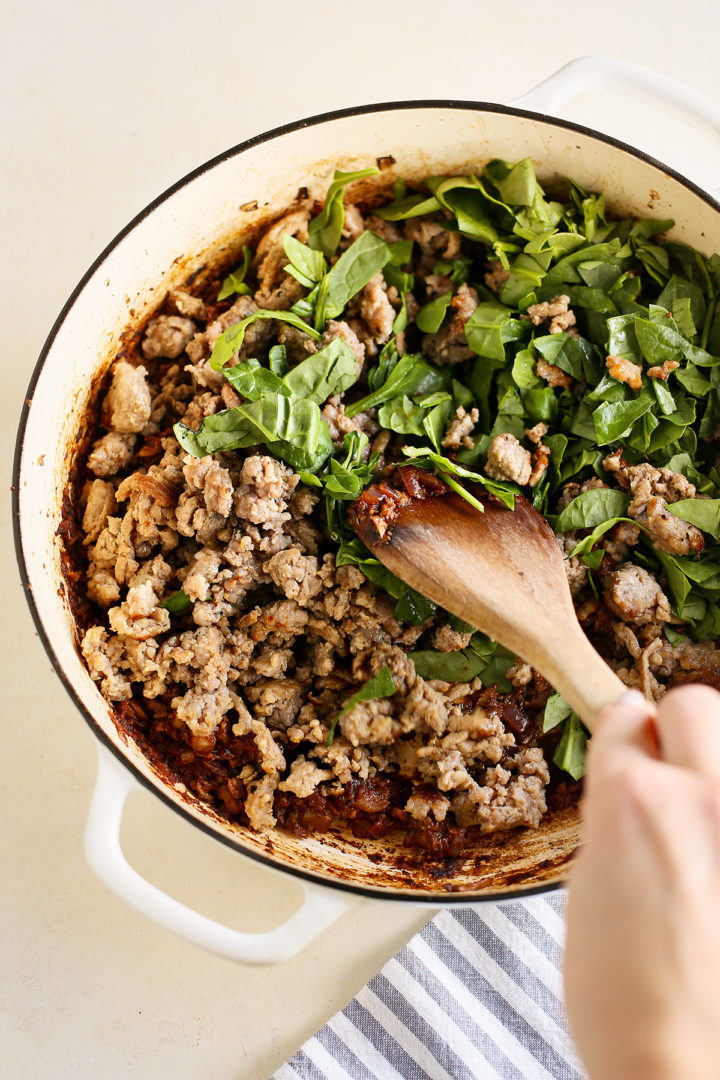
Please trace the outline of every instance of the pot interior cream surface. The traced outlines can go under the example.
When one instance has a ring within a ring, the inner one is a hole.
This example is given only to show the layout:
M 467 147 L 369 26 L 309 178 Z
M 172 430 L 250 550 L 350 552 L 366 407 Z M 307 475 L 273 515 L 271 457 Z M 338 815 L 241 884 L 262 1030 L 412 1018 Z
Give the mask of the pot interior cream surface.
M 484 894 L 513 893 L 563 880 L 579 835 L 577 811 L 570 809 L 548 814 L 539 829 L 482 838 L 460 859 L 437 876 L 428 855 L 388 841 L 366 841 L 338 831 L 305 841 L 279 831 L 263 836 L 227 822 L 193 799 L 181 785 L 174 787 L 157 776 L 149 760 L 116 729 L 111 714 L 78 655 L 75 630 L 62 584 L 58 530 L 66 481 L 93 388 L 111 360 L 127 327 L 147 316 L 171 288 L 206 265 L 229 260 L 250 232 L 279 215 L 305 186 L 311 196 L 322 198 L 335 168 L 360 169 L 392 156 L 377 181 L 385 187 L 395 179 L 474 171 L 493 156 L 511 160 L 531 156 L 542 183 L 569 175 L 587 189 L 605 192 L 610 207 L 617 214 L 676 219 L 671 235 L 709 254 L 720 247 L 719 213 L 705 200 L 656 165 L 592 135 L 545 121 L 477 107 L 409 106 L 329 118 L 285 132 L 233 153 L 183 184 L 144 215 L 109 250 L 72 301 L 51 340 L 32 395 L 22 451 L 19 498 L 22 546 L 32 599 L 58 667 L 88 719 L 149 785 L 218 837 L 248 853 L 267 858 L 279 868 L 297 869 L 320 880 L 411 898 L 481 899 Z

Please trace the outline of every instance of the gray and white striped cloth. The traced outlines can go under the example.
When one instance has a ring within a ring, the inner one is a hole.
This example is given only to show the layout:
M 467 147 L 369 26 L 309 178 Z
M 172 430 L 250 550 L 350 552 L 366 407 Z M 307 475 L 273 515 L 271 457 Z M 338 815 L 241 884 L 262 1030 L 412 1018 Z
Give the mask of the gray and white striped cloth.
M 565 896 L 556 893 L 523 901 L 442 911 L 340 1012 L 275 1073 L 272 1080 L 484 1080 L 582 1080 L 583 1073 L 569 1037 L 562 1003 L 561 956 L 564 937 Z

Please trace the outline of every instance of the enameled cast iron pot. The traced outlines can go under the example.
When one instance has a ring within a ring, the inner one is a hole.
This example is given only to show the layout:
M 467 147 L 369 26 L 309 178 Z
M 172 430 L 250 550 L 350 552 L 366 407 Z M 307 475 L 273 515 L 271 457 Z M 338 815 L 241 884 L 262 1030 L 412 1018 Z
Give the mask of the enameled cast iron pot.
M 112 359 L 124 330 L 159 305 L 168 288 L 180 285 L 191 273 L 232 258 L 248 232 L 275 218 L 305 186 L 311 196 L 322 197 L 334 169 L 360 169 L 385 158 L 379 181 L 472 171 L 491 158 L 533 158 L 541 181 L 570 175 L 587 189 L 604 191 L 613 212 L 677 220 L 671 235 L 708 253 L 720 249 L 720 205 L 689 181 L 641 153 L 593 131 L 549 116 L 566 101 L 603 81 L 638 88 L 718 131 L 720 110 L 702 97 L 661 77 L 614 60 L 590 56 L 569 65 L 511 106 L 462 102 L 409 102 L 357 108 L 302 121 L 248 141 L 196 170 L 152 203 L 102 253 L 70 298 L 52 330 L 32 378 L 19 432 L 15 471 L 15 524 L 19 563 L 36 626 L 57 672 L 98 739 L 99 773 L 86 835 L 87 858 L 97 874 L 129 902 L 174 931 L 219 953 L 249 963 L 272 963 L 298 953 L 361 894 L 436 907 L 516 898 L 555 887 L 563 880 L 579 836 L 576 809 L 548 813 L 540 828 L 481 839 L 449 876 L 434 877 L 428 856 L 385 841 L 360 840 L 340 831 L 302 840 L 280 831 L 264 836 L 224 820 L 178 785 L 161 780 L 140 750 L 117 731 L 111 712 L 79 658 L 76 632 L 61 583 L 59 525 L 64 489 L 93 389 Z M 119 833 L 125 799 L 139 782 L 204 831 L 245 855 L 301 879 L 307 892 L 303 906 L 283 925 L 265 934 L 247 934 L 221 926 L 159 891 L 130 868 L 120 848 Z

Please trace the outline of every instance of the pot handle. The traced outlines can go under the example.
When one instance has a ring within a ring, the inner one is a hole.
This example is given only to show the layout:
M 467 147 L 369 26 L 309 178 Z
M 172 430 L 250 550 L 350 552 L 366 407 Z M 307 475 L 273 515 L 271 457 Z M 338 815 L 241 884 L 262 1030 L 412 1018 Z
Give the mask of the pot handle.
M 147 916 L 189 941 L 227 958 L 249 965 L 272 965 L 291 959 L 322 933 L 339 917 L 358 903 L 357 898 L 350 899 L 333 890 L 302 881 L 305 897 L 303 905 L 278 927 L 263 933 L 245 933 L 219 923 L 193 910 L 154 886 L 130 866 L 121 848 L 120 831 L 125 804 L 130 793 L 141 786 L 104 746 L 98 745 L 98 775 L 91 803 L 85 835 L 85 854 L 90 867 L 99 878 L 126 901 Z
M 698 92 L 664 75 L 615 57 L 600 55 L 587 55 L 571 61 L 523 95 L 508 103 L 514 107 L 555 115 L 569 102 L 579 95 L 602 85 L 633 91 L 646 98 L 661 102 L 697 126 L 711 131 L 716 137 L 720 134 L 720 106 Z

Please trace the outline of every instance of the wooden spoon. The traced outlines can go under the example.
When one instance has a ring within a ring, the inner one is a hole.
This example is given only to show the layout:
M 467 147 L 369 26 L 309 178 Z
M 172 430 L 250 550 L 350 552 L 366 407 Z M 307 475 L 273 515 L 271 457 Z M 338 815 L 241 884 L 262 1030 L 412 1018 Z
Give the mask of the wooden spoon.
M 512 512 L 478 485 L 466 485 L 485 507 L 483 513 L 429 474 L 407 466 L 397 470 L 401 475 L 408 468 L 417 474 L 405 488 L 422 492 L 421 498 L 382 484 L 370 488 L 351 508 L 349 518 L 358 536 L 373 554 L 406 584 L 503 645 L 541 672 L 592 730 L 598 713 L 627 689 L 591 645 L 577 621 L 560 550 L 550 526 L 523 496 L 517 496 Z

